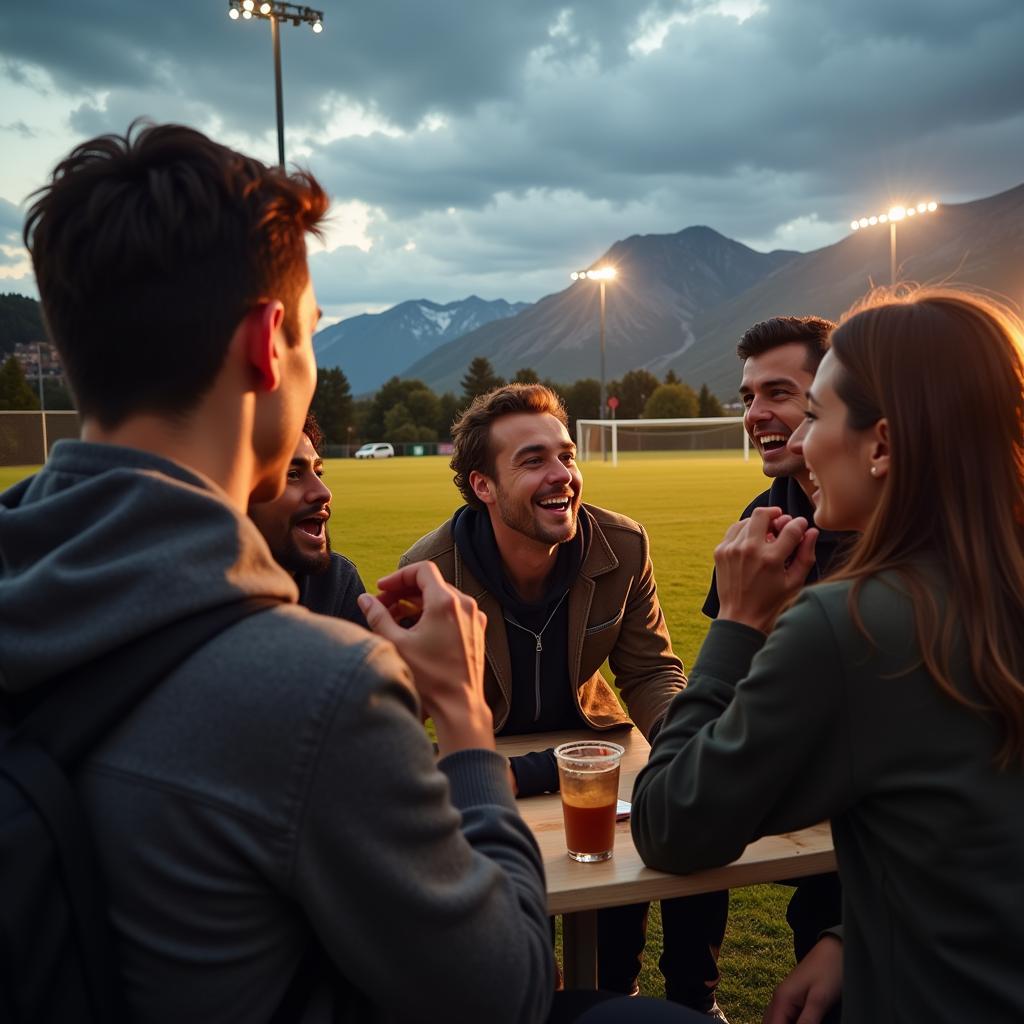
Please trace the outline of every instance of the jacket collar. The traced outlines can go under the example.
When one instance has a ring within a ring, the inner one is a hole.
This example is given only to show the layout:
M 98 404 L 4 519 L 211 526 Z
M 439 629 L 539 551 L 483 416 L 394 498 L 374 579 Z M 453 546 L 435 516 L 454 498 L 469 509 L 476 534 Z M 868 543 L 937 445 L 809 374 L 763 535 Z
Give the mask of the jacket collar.
M 592 579 L 618 568 L 619 561 L 597 520 L 586 504 L 582 504 L 580 509 L 588 515 L 592 530 L 591 541 L 586 555 L 580 567 L 579 574 Z M 454 585 L 460 590 L 472 596 L 480 603 L 482 597 L 490 592 L 475 578 L 462 557 L 457 544 L 453 543 L 455 572 Z

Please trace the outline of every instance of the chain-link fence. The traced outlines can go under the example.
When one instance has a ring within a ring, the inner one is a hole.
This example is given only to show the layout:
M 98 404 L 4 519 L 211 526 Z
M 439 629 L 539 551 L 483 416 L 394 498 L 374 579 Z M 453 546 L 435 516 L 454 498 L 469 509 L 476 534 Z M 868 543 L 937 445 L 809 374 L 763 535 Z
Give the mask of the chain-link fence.
M 32 466 L 42 464 L 56 440 L 79 437 L 79 417 L 76 411 L 48 411 L 44 414 L 38 411 L 0 411 L 0 466 Z

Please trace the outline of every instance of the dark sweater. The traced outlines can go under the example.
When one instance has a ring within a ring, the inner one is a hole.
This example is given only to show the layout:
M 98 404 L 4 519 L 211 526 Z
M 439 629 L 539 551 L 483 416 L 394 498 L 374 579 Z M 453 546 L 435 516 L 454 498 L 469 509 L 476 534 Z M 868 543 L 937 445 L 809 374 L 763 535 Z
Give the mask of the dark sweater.
M 299 603 L 314 613 L 344 619 L 366 628 L 367 623 L 357 604 L 357 597 L 365 592 L 365 587 L 354 564 L 348 559 L 336 552 L 332 552 L 329 568 L 323 573 L 300 575 L 295 579 L 299 589 Z
M 792 477 L 773 478 L 770 488 L 757 496 L 744 510 L 740 517 L 741 521 L 749 518 L 756 508 L 775 506 L 782 508 L 783 514 L 806 518 L 810 526 L 814 526 L 814 506 L 796 479 Z M 806 583 L 813 583 L 825 577 L 847 545 L 857 536 L 853 533 L 822 530 L 819 527 L 819 534 L 815 546 L 815 563 L 807 577 Z M 703 613 L 710 618 L 717 618 L 720 608 L 716 576 L 713 570 L 711 585 L 702 609 Z
M 824 583 L 806 591 L 767 637 L 735 622 L 713 622 L 684 693 L 674 700 L 633 793 L 632 831 L 639 851 L 649 866 L 682 873 L 728 863 L 759 836 L 788 832 L 831 818 L 843 889 L 844 951 L 843 1021 L 847 1024 L 898 1022 L 1018 1024 L 1024 1007 L 1024 913 L 1024 770 L 996 771 L 994 760 L 999 738 L 990 720 L 947 697 L 919 663 L 911 601 L 892 577 L 867 583 L 858 603 L 872 645 L 854 625 L 848 608 L 849 582 Z M 963 654 L 957 654 L 953 676 L 964 695 L 980 698 Z M 936 594 L 944 592 L 940 574 L 933 569 Z

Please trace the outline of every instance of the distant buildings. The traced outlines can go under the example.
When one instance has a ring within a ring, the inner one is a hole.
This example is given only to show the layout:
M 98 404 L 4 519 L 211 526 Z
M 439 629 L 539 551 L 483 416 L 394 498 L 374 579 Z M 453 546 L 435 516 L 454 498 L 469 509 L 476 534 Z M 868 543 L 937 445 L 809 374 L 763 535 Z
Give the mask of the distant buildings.
M 14 355 L 18 361 L 27 380 L 34 381 L 38 380 L 40 373 L 40 360 L 42 364 L 42 375 L 44 379 L 63 381 L 63 370 L 55 347 L 46 341 L 19 343 L 15 344 Z

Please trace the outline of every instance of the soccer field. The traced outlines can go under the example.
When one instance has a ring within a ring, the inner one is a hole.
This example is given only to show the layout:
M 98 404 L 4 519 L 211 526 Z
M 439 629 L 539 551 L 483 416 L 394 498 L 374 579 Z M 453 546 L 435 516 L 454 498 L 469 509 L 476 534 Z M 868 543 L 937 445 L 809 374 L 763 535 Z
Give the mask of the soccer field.
M 628 515 L 643 523 L 649 534 L 659 592 L 675 648 L 687 667 L 692 664 L 709 624 L 700 612 L 710 577 L 715 545 L 749 500 L 766 486 L 758 458 L 745 463 L 740 452 L 717 454 L 703 452 L 669 458 L 623 460 L 617 467 L 596 460 L 581 464 L 585 500 Z M 369 590 L 377 579 L 395 568 L 399 556 L 412 542 L 445 520 L 461 502 L 444 456 L 379 460 L 336 459 L 325 462 L 325 478 L 334 495 L 331 528 L 333 546 L 355 561 Z M 722 979 L 719 998 L 733 1024 L 756 1024 L 772 990 L 792 964 L 791 940 L 784 916 L 790 889 L 775 885 L 743 888 L 732 893 L 730 922 L 720 964 Z M 656 905 L 651 913 L 641 986 L 644 995 L 664 995 L 663 981 L 656 965 L 661 945 L 660 915 Z M 0 467 L 0 491 L 34 471 L 34 467 Z

